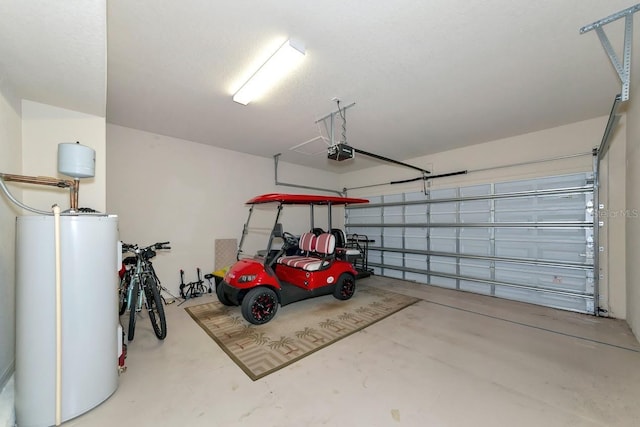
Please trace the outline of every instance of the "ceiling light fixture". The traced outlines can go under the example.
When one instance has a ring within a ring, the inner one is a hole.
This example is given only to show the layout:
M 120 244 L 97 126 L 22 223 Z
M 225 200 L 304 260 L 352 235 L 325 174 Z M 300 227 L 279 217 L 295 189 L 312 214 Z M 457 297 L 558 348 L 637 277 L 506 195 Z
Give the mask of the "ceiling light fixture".
M 233 96 L 233 101 L 241 104 L 246 105 L 263 94 L 286 74 L 294 69 L 301 61 L 305 55 L 305 49 L 303 44 L 288 40 L 281 45 L 277 51 L 270 56 L 268 60 L 257 69 L 253 74 L 240 88 Z

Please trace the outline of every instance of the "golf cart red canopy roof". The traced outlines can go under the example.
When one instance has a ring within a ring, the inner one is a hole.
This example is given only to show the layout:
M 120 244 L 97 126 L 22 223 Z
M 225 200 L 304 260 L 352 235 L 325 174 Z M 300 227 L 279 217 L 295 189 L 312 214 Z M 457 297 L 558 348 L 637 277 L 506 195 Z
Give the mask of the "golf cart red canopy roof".
M 294 194 L 270 193 L 254 197 L 245 203 L 247 204 L 280 203 L 284 204 L 301 205 L 307 205 L 311 204 L 316 205 L 338 205 L 355 204 L 368 203 L 368 199 L 352 198 L 335 196 L 315 195 Z

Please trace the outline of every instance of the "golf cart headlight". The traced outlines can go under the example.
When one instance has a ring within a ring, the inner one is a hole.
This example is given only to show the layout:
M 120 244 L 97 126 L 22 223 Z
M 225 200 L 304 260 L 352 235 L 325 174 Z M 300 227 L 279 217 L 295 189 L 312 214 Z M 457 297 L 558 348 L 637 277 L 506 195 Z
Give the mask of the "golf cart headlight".
M 247 283 L 251 282 L 256 279 L 256 276 L 258 276 L 254 274 L 252 275 L 241 275 L 238 281 L 240 283 Z

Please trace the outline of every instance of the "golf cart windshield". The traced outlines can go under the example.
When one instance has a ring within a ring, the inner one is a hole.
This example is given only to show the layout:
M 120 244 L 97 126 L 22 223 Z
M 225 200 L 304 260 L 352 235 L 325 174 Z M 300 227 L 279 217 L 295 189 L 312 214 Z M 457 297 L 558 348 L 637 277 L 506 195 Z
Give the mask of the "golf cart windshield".
M 247 202 L 250 207 L 249 215 L 244 228 L 237 255 L 238 259 L 247 258 L 264 257 L 272 251 L 280 250 L 284 243 L 283 232 L 298 236 L 302 233 L 311 231 L 314 227 L 313 206 L 324 206 L 329 208 L 336 205 L 341 206 L 358 203 L 369 203 L 366 199 L 349 198 L 329 196 L 272 193 L 255 197 Z M 327 227 L 331 227 L 330 219 Z

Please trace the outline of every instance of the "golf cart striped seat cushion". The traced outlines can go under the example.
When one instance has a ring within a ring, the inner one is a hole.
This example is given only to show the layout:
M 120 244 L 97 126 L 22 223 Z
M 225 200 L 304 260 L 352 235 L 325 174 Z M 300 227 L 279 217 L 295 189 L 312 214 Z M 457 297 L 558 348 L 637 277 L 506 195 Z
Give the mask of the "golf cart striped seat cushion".
M 299 246 L 300 250 L 308 254 L 309 253 L 315 250 L 316 244 L 316 236 L 312 233 L 303 233 L 300 237 L 299 242 Z
M 327 233 L 323 233 L 318 236 L 316 240 L 315 250 L 318 254 L 325 255 L 330 255 L 334 253 L 335 247 L 335 237 L 331 234 Z
M 306 241 L 303 244 L 303 237 L 307 239 L 306 234 L 311 234 L 315 241 L 315 250 L 316 256 L 294 256 L 282 257 L 278 259 L 278 263 L 291 267 L 298 268 L 308 271 L 316 271 L 329 264 L 328 256 L 333 254 L 335 247 L 335 238 L 333 235 L 326 233 L 322 234 L 316 238 L 312 233 L 306 233 L 301 236 L 299 245 L 302 250 L 309 247 Z

